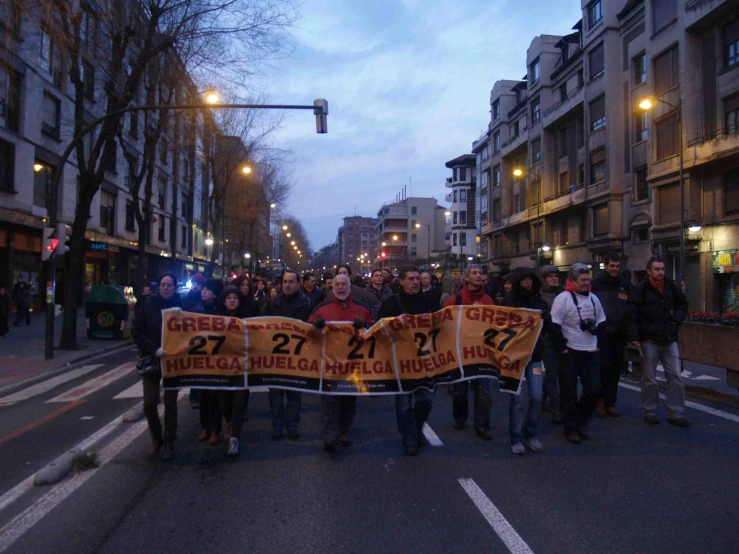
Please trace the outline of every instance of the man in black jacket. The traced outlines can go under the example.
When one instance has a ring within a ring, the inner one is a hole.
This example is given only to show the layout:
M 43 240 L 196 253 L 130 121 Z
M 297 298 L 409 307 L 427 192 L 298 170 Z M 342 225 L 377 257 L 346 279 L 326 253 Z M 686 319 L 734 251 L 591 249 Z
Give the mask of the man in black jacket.
M 648 278 L 634 287 L 630 294 L 628 306 L 628 340 L 643 356 L 641 384 L 641 403 L 644 420 L 651 424 L 659 424 L 660 420 L 657 414 L 659 402 L 659 391 L 656 376 L 657 363 L 661 360 L 667 381 L 666 402 L 669 423 L 682 427 L 690 427 L 690 422 L 684 417 L 685 405 L 684 383 L 681 374 L 681 364 L 677 342 L 678 330 L 687 315 L 688 309 L 688 302 L 682 290 L 670 279 L 665 277 L 665 264 L 661 259 L 652 257 L 648 262 L 647 269 Z
M 399 432 L 402 436 L 405 455 L 412 456 L 418 455 L 418 445 L 424 445 L 426 441 L 422 431 L 423 426 L 431 411 L 434 396 L 433 392 L 423 388 L 419 389 L 412 393 L 395 395 L 396 415 Z M 415 315 L 434 312 L 433 299 L 420 291 L 420 277 L 418 268 L 414 266 L 404 266 L 399 270 L 401 291 L 386 299 L 382 304 L 379 311 L 379 318 L 396 317 L 405 314 Z
M 600 300 L 606 316 L 606 322 L 604 327 L 598 335 L 598 346 L 600 354 L 600 394 L 596 407 L 596 415 L 602 418 L 609 416 L 619 418 L 620 414 L 615 407 L 620 376 L 625 363 L 626 331 L 626 320 L 628 297 L 628 286 L 621 276 L 621 258 L 619 254 L 609 251 L 603 258 L 604 271 L 592 281 L 592 291 Z
M 265 304 L 262 316 L 278 316 L 291 318 L 306 322 L 313 309 L 312 301 L 299 293 L 300 278 L 297 272 L 292 270 L 285 270 L 281 278 L 282 292 Z M 279 440 L 282 436 L 283 429 L 287 428 L 287 434 L 290 439 L 297 440 L 300 436 L 298 429 L 302 399 L 302 393 L 298 391 L 282 389 L 270 389 L 268 394 L 273 420 L 272 440 Z

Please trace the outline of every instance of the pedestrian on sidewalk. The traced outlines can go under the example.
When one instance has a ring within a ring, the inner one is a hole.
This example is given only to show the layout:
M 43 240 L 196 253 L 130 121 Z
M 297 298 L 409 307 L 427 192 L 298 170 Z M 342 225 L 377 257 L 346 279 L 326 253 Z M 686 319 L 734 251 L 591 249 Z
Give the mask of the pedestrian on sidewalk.
M 531 358 L 524 371 L 524 380 L 518 395 L 511 395 L 509 403 L 509 430 L 512 452 L 517 455 L 524 455 L 527 447 L 534 452 L 541 452 L 544 447 L 538 437 L 538 427 L 544 375 L 548 368 L 543 364 L 544 352 L 550 337 L 564 350 L 564 338 L 552 324 L 548 306 L 539 294 L 541 283 L 534 269 L 520 267 L 515 269 L 512 275 L 512 292 L 506 295 L 502 305 L 510 307 L 531 309 L 540 311 L 543 319 L 543 327 L 533 351 Z M 528 407 L 524 415 L 524 392 L 528 393 Z
M 675 282 L 665 276 L 665 264 L 661 258 L 652 257 L 647 264 L 647 279 L 636 285 L 631 292 L 628 305 L 628 340 L 642 355 L 641 400 L 644 421 L 651 424 L 658 424 L 659 390 L 656 376 L 657 364 L 661 361 L 667 381 L 666 399 L 665 403 L 667 411 L 669 423 L 682 427 L 690 427 L 690 422 L 685 417 L 685 395 L 684 382 L 681 375 L 681 364 L 677 342 L 679 327 L 683 322 L 688 312 L 688 302 L 685 295 Z
M 405 455 L 414 456 L 418 454 L 418 447 L 426 444 L 422 429 L 431 411 L 435 392 L 424 388 L 420 388 L 412 393 L 395 395 L 396 418 L 399 432 L 402 436 L 403 450 Z M 379 318 L 396 317 L 404 314 L 419 315 L 433 312 L 432 302 L 427 295 L 420 292 L 420 273 L 416 266 L 409 265 L 401 267 L 399 274 L 399 292 L 390 297 L 383 302 L 379 311 Z
M 453 409 L 454 429 L 463 431 L 469 414 L 468 397 L 468 390 L 472 388 L 474 395 L 473 427 L 478 437 L 488 441 L 494 440 L 490 428 L 490 416 L 492 404 L 490 389 L 490 378 L 480 378 L 467 381 L 462 381 L 453 384 Z M 494 305 L 494 301 L 485 293 L 484 284 L 484 274 L 481 266 L 476 264 L 469 264 L 465 270 L 464 277 L 465 286 L 456 294 L 448 298 L 443 306 L 444 308 L 457 305 Z
M 31 292 L 28 284 L 21 281 L 15 297 L 16 315 L 14 326 L 20 326 L 21 322 L 25 321 L 26 325 L 30 327 L 31 321 L 30 315 L 31 301 Z
M 604 270 L 592 281 L 592 291 L 600 300 L 606 316 L 606 322 L 602 331 L 598 337 L 598 343 L 600 362 L 600 394 L 596 408 L 596 415 L 601 418 L 609 417 L 620 417 L 620 413 L 615 407 L 620 377 L 625 361 L 628 288 L 621 275 L 621 256 L 614 252 L 609 252 L 603 258 Z
M 300 280 L 299 274 L 293 270 L 285 270 L 281 277 L 281 293 L 274 297 L 265 305 L 262 315 L 267 316 L 279 316 L 291 318 L 306 322 L 313 310 L 313 302 L 299 292 Z M 272 440 L 280 440 L 284 429 L 287 429 L 287 434 L 290 439 L 295 440 L 301 438 L 298 429 L 302 399 L 302 392 L 293 390 L 270 388 L 268 395 L 272 416 Z
M 0 338 L 3 338 L 9 334 L 9 318 L 12 312 L 12 302 L 6 288 L 0 285 Z
M 164 436 L 162 432 L 162 427 L 157 408 L 160 395 L 160 384 L 162 373 L 160 360 L 164 353 L 161 342 L 163 320 L 161 310 L 182 306 L 180 298 L 176 291 L 176 280 L 173 274 L 163 274 L 159 281 L 157 293 L 145 301 L 144 305 L 135 315 L 132 330 L 132 336 L 142 355 L 154 358 L 155 370 L 142 376 L 143 386 L 143 399 L 144 411 L 153 443 L 147 453 L 147 459 L 153 459 L 164 445 L 164 460 L 174 459 L 174 443 L 176 439 L 177 421 L 177 390 L 164 390 Z
M 348 274 L 338 274 L 333 281 L 333 292 L 332 299 L 321 304 L 309 317 L 308 322 L 313 324 L 317 329 L 323 329 L 326 321 L 344 321 L 353 322 L 354 328 L 358 330 L 373 324 L 375 320 L 368 308 L 355 302 L 351 295 L 351 284 Z M 352 444 L 348 434 L 356 414 L 357 395 L 336 395 L 322 394 L 321 399 L 321 409 L 324 439 L 324 450 L 330 454 L 335 454 L 337 442 L 342 446 L 347 447 Z
M 550 338 L 545 345 L 542 353 L 545 370 L 544 383 L 541 406 L 543 411 L 552 413 L 552 423 L 558 425 L 562 423 L 562 415 L 560 407 L 560 396 L 558 379 L 559 351 L 555 346 Z M 560 285 L 559 272 L 558 267 L 551 265 L 545 265 L 539 270 L 542 283 L 540 294 L 550 312 L 555 298 L 563 291 Z
M 590 269 L 586 264 L 576 263 L 571 266 L 564 292 L 557 296 L 553 304 L 551 315 L 553 323 L 560 326 L 567 343 L 559 345 L 561 355 L 559 370 L 560 392 L 565 436 L 572 444 L 580 444 L 583 439 L 591 439 L 588 426 L 597 402 L 599 387 L 599 354 L 597 348 L 597 335 L 600 327 L 606 320 L 605 314 L 598 298 L 590 292 Z M 578 378 L 582 387 L 582 396 L 578 399 Z

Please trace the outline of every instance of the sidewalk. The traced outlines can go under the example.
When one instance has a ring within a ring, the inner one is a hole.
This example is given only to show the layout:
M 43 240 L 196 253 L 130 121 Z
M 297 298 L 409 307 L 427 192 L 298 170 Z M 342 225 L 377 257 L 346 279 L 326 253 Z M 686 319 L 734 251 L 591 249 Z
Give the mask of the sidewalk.
M 19 327 L 13 326 L 14 318 L 10 319 L 10 334 L 0 341 L 0 388 L 61 367 L 76 361 L 120 347 L 129 341 L 103 340 L 92 340 L 87 338 L 84 309 L 80 308 L 77 312 L 77 334 L 78 350 L 66 351 L 55 349 L 53 360 L 44 360 L 45 332 L 45 311 L 31 313 L 31 326 L 23 324 Z M 61 334 L 62 316 L 55 317 L 55 335 L 54 346 L 58 345 Z

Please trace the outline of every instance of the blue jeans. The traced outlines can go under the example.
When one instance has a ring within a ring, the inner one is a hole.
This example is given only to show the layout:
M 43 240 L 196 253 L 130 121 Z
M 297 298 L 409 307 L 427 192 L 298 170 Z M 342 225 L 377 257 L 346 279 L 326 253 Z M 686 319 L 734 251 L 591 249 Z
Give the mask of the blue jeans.
M 525 439 L 536 438 L 538 433 L 538 426 L 544 377 L 541 373 L 541 362 L 532 362 L 526 366 L 524 375 L 525 379 L 521 386 L 520 395 L 511 395 L 509 405 L 509 429 L 511 444 L 523 443 Z M 528 392 L 529 401 L 526 416 L 524 416 L 524 392 Z
M 278 389 L 269 389 L 268 395 L 273 421 L 273 430 L 280 433 L 286 428 L 290 431 L 296 431 L 300 420 L 300 413 L 302 401 L 302 392 L 290 390 Z M 286 402 L 282 401 L 286 398 Z
M 401 434 L 404 445 L 418 445 L 418 435 L 430 413 L 435 395 L 435 391 L 430 391 L 422 388 L 408 394 L 399 394 L 395 395 L 395 399 L 396 415 L 399 433 Z

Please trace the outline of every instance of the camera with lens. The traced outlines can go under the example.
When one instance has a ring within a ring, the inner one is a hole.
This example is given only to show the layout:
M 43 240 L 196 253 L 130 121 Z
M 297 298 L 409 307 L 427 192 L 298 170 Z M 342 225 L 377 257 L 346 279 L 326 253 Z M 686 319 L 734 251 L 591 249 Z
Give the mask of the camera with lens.
M 582 331 L 586 331 L 594 335 L 596 334 L 597 330 L 597 324 L 595 320 L 589 319 L 581 320 L 580 324 L 580 328 Z

